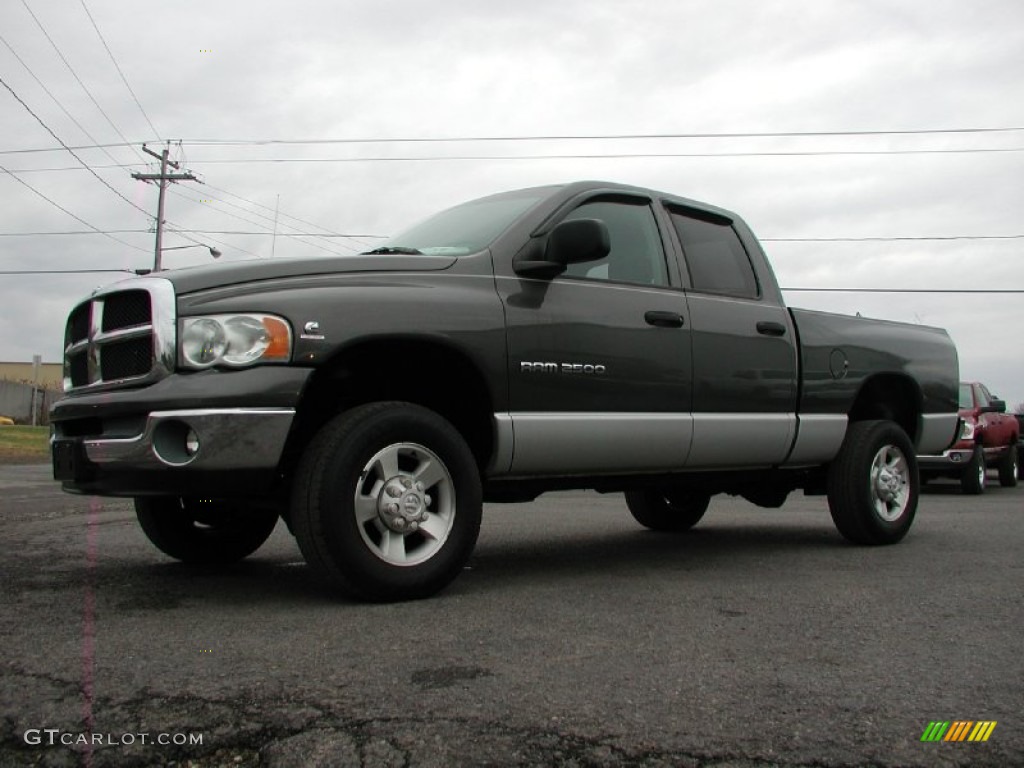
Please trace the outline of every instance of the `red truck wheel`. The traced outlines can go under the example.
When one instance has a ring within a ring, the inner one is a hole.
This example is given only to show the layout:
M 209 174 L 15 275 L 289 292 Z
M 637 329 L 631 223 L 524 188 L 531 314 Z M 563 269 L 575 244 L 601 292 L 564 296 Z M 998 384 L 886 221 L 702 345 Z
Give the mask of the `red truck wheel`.
M 271 535 L 279 517 L 277 509 L 257 506 L 250 507 L 243 502 L 173 497 L 141 497 L 135 499 L 136 514 L 144 533 L 159 550 L 176 559 L 193 564 L 226 564 L 235 562 L 255 552 Z
M 998 467 L 998 473 L 1000 484 L 1004 487 L 1014 487 L 1017 485 L 1019 473 L 1019 458 L 1016 444 L 1010 446 L 1000 461 Z
M 961 476 L 961 488 L 963 493 L 969 495 L 978 495 L 984 493 L 987 483 L 987 470 L 984 453 L 981 445 L 976 445 L 971 457 Z
M 851 422 L 839 453 L 829 468 L 827 486 L 828 502 L 833 520 L 840 533 L 851 542 L 869 545 L 893 544 L 901 540 L 909 530 L 916 512 L 919 490 L 918 470 L 913 445 L 901 427 L 892 421 L 875 420 Z
M 382 602 L 423 598 L 438 592 L 460 574 L 474 547 L 479 530 L 482 511 L 481 483 L 475 458 L 457 430 L 437 413 L 408 402 L 380 402 L 354 408 L 330 421 L 308 445 L 301 460 L 293 487 L 291 519 L 297 542 L 310 568 L 326 583 L 358 599 Z

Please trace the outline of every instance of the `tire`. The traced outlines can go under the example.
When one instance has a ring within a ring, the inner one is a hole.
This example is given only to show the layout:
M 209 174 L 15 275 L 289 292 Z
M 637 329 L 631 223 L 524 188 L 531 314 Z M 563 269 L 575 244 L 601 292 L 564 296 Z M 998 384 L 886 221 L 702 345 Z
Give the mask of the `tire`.
M 173 558 L 192 564 L 228 564 L 243 559 L 257 550 L 271 535 L 279 517 L 277 509 L 270 507 L 248 506 L 236 501 L 170 497 L 141 497 L 134 500 L 138 520 L 146 536 L 159 550 Z
M 969 461 L 962 473 L 960 480 L 963 493 L 969 495 L 979 495 L 985 492 L 987 481 L 987 470 L 983 450 L 980 445 L 976 445 Z
M 827 497 L 832 518 L 840 534 L 853 543 L 865 545 L 888 545 L 900 541 L 909 531 L 916 513 L 919 493 L 918 467 L 913 445 L 901 427 L 891 421 L 874 420 L 851 423 L 839 452 L 829 468 L 827 480 Z
M 998 465 L 998 475 L 1000 484 L 1004 487 L 1016 487 L 1019 474 L 1019 457 L 1016 444 L 1012 444 L 1001 459 Z
M 366 601 L 387 602 L 428 597 L 443 589 L 461 572 L 476 543 L 482 515 L 481 483 L 475 458 L 457 430 L 436 412 L 404 402 L 381 402 L 357 407 L 333 419 L 313 438 L 300 460 L 291 502 L 292 524 L 300 549 L 313 572 L 327 584 L 348 595 Z
M 625 495 L 627 505 L 634 518 L 642 525 L 652 530 L 666 532 L 682 532 L 690 529 L 700 521 L 708 508 L 711 496 L 707 493 L 652 490 L 629 491 Z

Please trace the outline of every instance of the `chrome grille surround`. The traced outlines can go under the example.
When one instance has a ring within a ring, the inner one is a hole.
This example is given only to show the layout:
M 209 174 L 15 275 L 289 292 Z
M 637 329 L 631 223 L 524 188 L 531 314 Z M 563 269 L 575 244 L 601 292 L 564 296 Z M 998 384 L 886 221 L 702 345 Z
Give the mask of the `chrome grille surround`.
M 72 310 L 66 326 L 64 356 L 64 391 L 70 393 L 91 392 L 150 383 L 165 377 L 174 370 L 176 357 L 175 344 L 176 310 L 174 287 L 171 282 L 160 278 L 147 277 L 127 280 L 99 289 Z M 109 350 L 108 359 L 104 360 L 104 350 Z M 108 302 L 112 312 L 105 314 Z

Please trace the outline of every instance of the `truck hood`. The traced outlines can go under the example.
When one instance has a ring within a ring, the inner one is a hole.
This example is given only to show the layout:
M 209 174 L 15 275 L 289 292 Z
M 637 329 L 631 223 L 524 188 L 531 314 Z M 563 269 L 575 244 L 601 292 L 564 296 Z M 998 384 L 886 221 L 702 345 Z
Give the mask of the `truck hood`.
M 455 257 L 424 255 L 356 255 L 349 256 L 302 259 L 283 258 L 237 262 L 164 271 L 158 273 L 159 277 L 173 283 L 177 295 L 226 286 L 295 277 L 332 274 L 379 272 L 408 272 L 437 271 L 449 268 L 455 263 Z

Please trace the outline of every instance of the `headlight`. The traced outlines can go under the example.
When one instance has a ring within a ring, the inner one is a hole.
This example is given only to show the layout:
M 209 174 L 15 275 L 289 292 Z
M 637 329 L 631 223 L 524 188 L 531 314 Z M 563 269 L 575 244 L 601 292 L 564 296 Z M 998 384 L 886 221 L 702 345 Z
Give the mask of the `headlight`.
M 975 430 L 975 422 L 968 420 L 964 420 L 960 435 L 958 440 L 971 440 L 974 438 Z
M 272 315 L 256 314 L 233 314 L 229 315 L 215 315 L 181 318 L 179 326 L 179 359 L 182 366 L 188 368 L 201 369 L 219 365 L 233 367 L 241 367 L 256 363 L 287 363 L 291 356 L 292 336 L 289 324 L 283 319 Z

